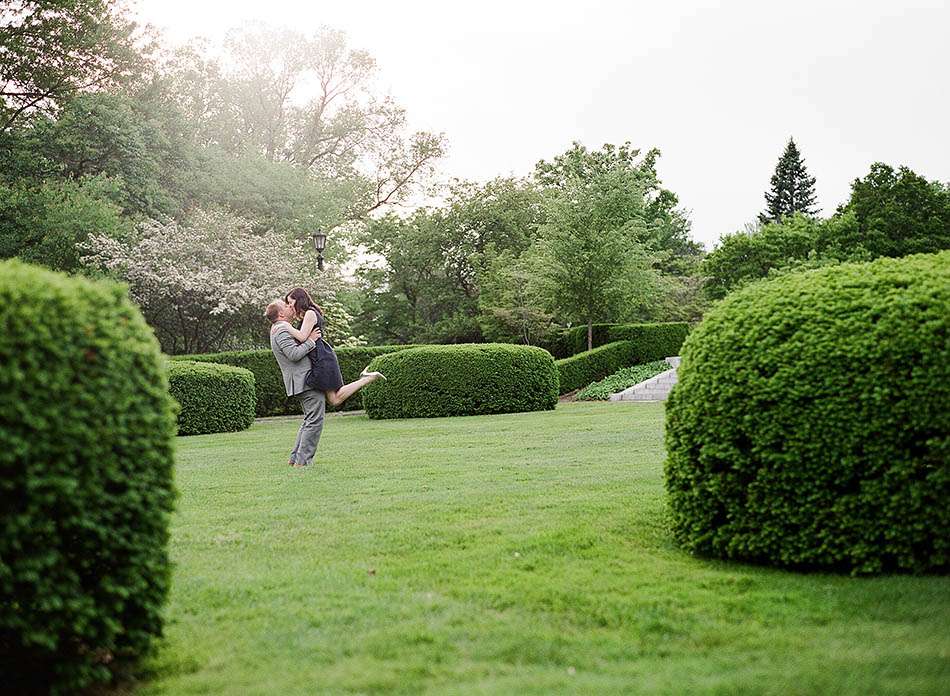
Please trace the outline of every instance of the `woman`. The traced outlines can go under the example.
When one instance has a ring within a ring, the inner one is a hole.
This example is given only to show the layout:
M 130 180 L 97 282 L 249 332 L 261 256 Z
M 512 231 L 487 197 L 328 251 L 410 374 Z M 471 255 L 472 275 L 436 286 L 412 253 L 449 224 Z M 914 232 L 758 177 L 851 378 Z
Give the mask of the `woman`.
M 383 373 L 363 371 L 358 380 L 344 385 L 337 357 L 329 343 L 321 337 L 316 343 L 316 347 L 308 354 L 311 362 L 311 370 L 306 382 L 311 388 L 325 393 L 326 401 L 337 407 L 364 386 L 380 378 L 385 379 Z M 307 291 L 298 287 L 289 292 L 284 300 L 301 322 L 300 329 L 294 329 L 291 325 L 288 330 L 300 342 L 305 341 L 315 327 L 323 334 L 325 330 L 325 321 L 322 310 L 315 304 Z

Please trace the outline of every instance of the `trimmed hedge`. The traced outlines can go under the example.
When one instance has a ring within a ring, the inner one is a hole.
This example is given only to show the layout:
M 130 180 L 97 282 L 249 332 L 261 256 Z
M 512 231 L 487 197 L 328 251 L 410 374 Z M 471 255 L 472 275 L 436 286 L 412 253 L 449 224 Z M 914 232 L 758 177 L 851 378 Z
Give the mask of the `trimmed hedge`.
M 680 345 L 688 332 L 688 326 L 684 323 L 663 324 L 634 324 L 628 325 L 596 324 L 594 336 L 596 345 L 606 344 L 611 336 L 618 336 L 610 341 L 632 340 L 635 349 L 609 372 L 601 373 L 595 370 L 592 378 L 565 390 L 563 374 L 561 393 L 583 387 L 614 372 L 622 367 L 653 361 L 678 354 Z M 254 374 L 256 397 L 256 416 L 296 415 L 301 412 L 298 400 L 286 397 L 280 370 L 270 349 L 173 356 L 171 360 L 179 360 L 220 363 L 248 369 Z M 422 346 L 414 345 L 390 345 L 386 346 L 342 347 L 336 350 L 345 384 L 356 380 L 363 369 L 377 356 Z M 581 346 L 579 353 L 586 347 L 586 327 L 577 327 L 566 332 L 550 346 L 555 354 Z M 336 409 L 328 405 L 328 410 L 357 410 L 363 407 L 358 394 Z M 578 368 L 568 368 L 569 378 L 573 379 Z M 583 328 L 583 342 L 579 337 Z
M 202 362 L 233 366 L 248 370 L 253 374 L 255 393 L 255 416 L 260 417 L 300 413 L 300 406 L 296 399 L 287 399 L 280 369 L 272 352 L 268 349 L 242 351 L 230 351 L 217 353 L 170 356 L 170 361 Z
M 560 393 L 564 394 L 585 387 L 614 373 L 622 368 L 634 365 L 635 345 L 628 341 L 620 341 L 595 348 L 572 357 L 559 360 L 555 362 L 559 375 Z
M 678 383 L 667 404 L 667 459 L 665 473 L 675 538 L 690 552 L 799 568 L 821 568 L 866 573 L 886 571 L 947 572 L 950 562 L 950 252 L 817 269 L 756 283 L 727 297 L 690 336 L 683 351 Z
M 558 376 L 552 356 L 541 348 L 506 344 L 462 344 L 419 347 L 379 356 L 372 361 L 371 369 L 383 372 L 388 379 L 377 381 L 363 389 L 363 402 L 370 418 L 405 418 L 473 415 L 548 410 L 556 406 L 558 394 Z
M 0 669 L 6 693 L 78 693 L 91 683 L 109 681 L 113 669 L 126 667 L 147 652 L 162 629 L 161 611 L 169 589 L 168 526 L 174 499 L 172 476 L 175 418 L 159 344 L 122 286 L 59 274 L 15 261 L 0 262 L 0 593 Z
M 221 352 L 217 353 L 171 356 L 171 360 L 178 361 L 183 360 L 231 365 L 249 370 L 253 373 L 255 382 L 256 404 L 256 417 L 301 414 L 301 408 L 298 399 L 287 397 L 279 367 L 270 348 L 257 350 Z M 335 349 L 345 384 L 356 380 L 361 372 L 376 356 L 413 347 L 405 345 L 388 346 L 344 347 Z M 357 394 L 335 410 L 357 410 L 363 407 Z M 333 411 L 333 407 L 328 404 L 327 409 Z
M 558 331 L 552 333 L 539 341 L 538 346 L 546 350 L 556 359 L 561 359 L 569 357 L 573 354 L 569 343 L 567 331 Z
M 564 342 L 568 351 L 564 357 L 568 357 L 588 351 L 587 342 L 587 326 L 584 324 L 564 331 Z M 609 330 L 618 325 L 611 323 L 596 323 L 592 325 L 592 348 L 596 348 L 608 344 L 614 341 L 609 336 Z
M 180 405 L 178 416 L 178 435 L 188 435 L 239 431 L 247 429 L 253 422 L 255 415 L 255 382 L 253 373 L 246 369 L 222 364 L 177 360 L 168 363 L 170 393 Z
M 614 342 L 626 340 L 633 341 L 636 347 L 635 357 L 637 364 L 659 360 L 677 355 L 689 331 L 689 325 L 683 321 L 663 323 L 613 324 L 607 323 L 600 323 L 592 325 L 592 342 L 594 348 Z M 575 355 L 587 351 L 587 326 L 583 325 L 572 328 L 564 332 L 561 339 L 552 343 L 559 349 L 567 351 L 567 356 Z
M 607 332 L 609 342 L 628 340 L 634 344 L 634 363 L 638 364 L 651 362 L 679 355 L 681 348 L 689 333 L 689 325 L 684 322 L 671 322 L 667 323 L 635 324 L 622 324 L 611 327 Z

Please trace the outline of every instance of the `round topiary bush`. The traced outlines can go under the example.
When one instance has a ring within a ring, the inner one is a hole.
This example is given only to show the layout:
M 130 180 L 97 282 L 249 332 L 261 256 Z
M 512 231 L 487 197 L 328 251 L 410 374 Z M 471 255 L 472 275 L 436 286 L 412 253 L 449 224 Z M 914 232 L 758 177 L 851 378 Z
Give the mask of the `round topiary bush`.
M 678 380 L 667 405 L 667 459 L 665 473 L 675 538 L 691 552 L 798 568 L 823 568 L 868 573 L 890 570 L 918 572 L 946 571 L 950 562 L 950 252 L 800 272 L 755 284 L 728 296 L 687 338 Z
M 168 362 L 168 372 L 170 393 L 180 405 L 178 416 L 178 435 L 188 435 L 237 431 L 247 429 L 253 422 L 255 415 L 255 378 L 251 371 L 243 368 L 213 363 L 176 360 Z
M 558 374 L 552 356 L 541 348 L 504 344 L 467 344 L 419 347 L 379 356 L 371 362 L 370 369 L 382 371 L 388 379 L 375 382 L 363 390 L 363 402 L 370 418 L 400 418 L 453 416 L 518 412 L 554 409 L 558 398 Z
M 175 417 L 158 342 L 119 285 L 69 277 L 14 261 L 0 263 L 0 596 L 0 668 L 4 689 L 11 692 L 76 693 L 91 682 L 108 680 L 115 669 L 143 655 L 162 628 L 161 610 L 169 588 L 168 525 L 174 497 L 172 476 Z

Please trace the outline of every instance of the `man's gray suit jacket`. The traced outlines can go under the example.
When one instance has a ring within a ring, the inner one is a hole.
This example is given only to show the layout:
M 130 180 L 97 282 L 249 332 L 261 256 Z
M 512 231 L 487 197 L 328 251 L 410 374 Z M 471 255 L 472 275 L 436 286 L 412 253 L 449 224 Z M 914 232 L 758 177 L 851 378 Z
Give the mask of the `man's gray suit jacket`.
M 306 355 L 315 348 L 315 342 L 309 339 L 299 344 L 286 328 L 281 328 L 271 334 L 270 341 L 271 347 L 281 370 L 287 395 L 291 397 L 309 389 L 305 382 L 307 375 L 311 368 L 311 364 Z

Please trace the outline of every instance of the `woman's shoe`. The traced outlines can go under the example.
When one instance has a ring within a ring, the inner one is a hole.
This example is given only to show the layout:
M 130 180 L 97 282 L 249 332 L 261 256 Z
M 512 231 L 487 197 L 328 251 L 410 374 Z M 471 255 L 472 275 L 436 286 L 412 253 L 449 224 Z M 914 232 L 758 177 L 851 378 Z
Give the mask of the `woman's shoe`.
M 364 369 L 361 373 L 360 377 L 373 377 L 377 379 L 381 379 L 385 381 L 387 379 L 383 373 L 377 371 L 369 372 Z

